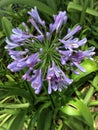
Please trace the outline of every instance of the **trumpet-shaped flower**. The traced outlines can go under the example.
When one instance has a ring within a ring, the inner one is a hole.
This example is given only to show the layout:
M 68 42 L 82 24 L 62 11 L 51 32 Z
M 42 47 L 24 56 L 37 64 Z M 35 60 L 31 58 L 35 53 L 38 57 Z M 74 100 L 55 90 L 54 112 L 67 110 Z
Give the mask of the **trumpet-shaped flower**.
M 63 87 L 67 87 L 68 84 L 69 86 L 72 82 L 72 80 L 68 78 L 60 68 L 55 65 L 54 60 L 52 63 L 52 67 L 50 68 L 49 66 L 47 74 L 48 86 L 48 93 L 51 94 L 53 88 L 54 91 L 58 90 L 61 91 Z M 61 87 L 60 85 L 61 83 Z
M 35 21 L 43 26 L 45 26 L 45 21 L 43 19 L 42 21 L 39 15 L 36 7 L 33 8 L 35 9 L 30 9 L 32 10 L 27 13 L 32 16 L 32 17 Z

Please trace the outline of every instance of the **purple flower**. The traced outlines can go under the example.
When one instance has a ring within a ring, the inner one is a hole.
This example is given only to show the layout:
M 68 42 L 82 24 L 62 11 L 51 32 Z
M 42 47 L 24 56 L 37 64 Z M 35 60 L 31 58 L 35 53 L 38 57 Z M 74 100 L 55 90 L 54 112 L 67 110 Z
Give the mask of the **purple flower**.
M 42 86 L 42 71 L 40 70 L 36 70 L 34 71 L 34 75 L 32 75 L 32 76 L 29 80 L 31 83 L 32 88 L 35 90 L 35 94 L 39 94 L 41 90 Z
M 73 35 L 77 33 L 77 32 L 81 30 L 81 26 L 79 25 L 74 28 L 75 29 L 70 30 L 69 28 L 68 33 L 63 39 L 65 40 L 73 37 Z
M 80 50 L 82 46 L 86 44 L 87 40 L 86 38 L 80 39 L 76 37 L 76 39 L 74 36 L 77 32 L 81 30 L 81 26 L 79 25 L 72 29 L 69 28 L 67 33 L 62 39 L 62 29 L 63 25 L 65 25 L 67 21 L 66 11 L 61 11 L 56 15 L 53 16 L 54 22 L 49 24 L 49 28 L 47 29 L 48 26 L 45 26 L 45 21 L 41 19 L 39 15 L 36 7 L 27 13 L 32 17 L 28 20 L 30 22 L 33 27 L 34 28 L 30 30 L 27 25 L 23 21 L 22 25 L 24 29 L 23 30 L 17 27 L 17 28 L 12 29 L 12 33 L 9 40 L 7 37 L 6 40 L 7 46 L 4 47 L 8 50 L 8 53 L 13 60 L 8 66 L 8 67 L 12 72 L 16 72 L 24 69 L 25 73 L 22 75 L 22 79 L 25 80 L 29 81 L 36 94 L 39 94 L 42 89 L 44 83 L 48 81 L 48 86 L 44 86 L 48 88 L 48 94 L 51 94 L 53 90 L 54 91 L 62 91 L 63 88 L 65 88 L 71 84 L 72 84 L 73 80 L 74 79 L 70 79 L 70 72 L 74 72 L 75 74 L 79 74 L 79 73 L 76 69 L 78 68 L 80 71 L 85 72 L 85 69 L 80 65 L 85 58 L 88 58 L 92 60 L 92 56 L 95 54 L 94 49 L 96 48 L 92 47 L 87 50 Z
M 34 27 L 41 36 L 42 34 L 42 32 L 41 31 L 34 20 L 33 19 L 29 19 L 29 20 Z
M 86 57 L 92 60 L 93 60 L 92 56 L 95 55 L 95 51 L 94 53 L 95 47 L 90 47 L 89 50 L 84 51 L 83 53 L 84 57 Z
M 7 68 L 11 70 L 12 72 L 16 72 L 21 70 L 25 68 L 27 66 L 26 61 L 27 57 L 17 60 L 14 61 L 10 64 L 9 64 Z
M 65 49 L 68 49 L 72 51 L 74 48 L 77 48 L 83 45 L 87 42 L 87 39 L 85 38 L 79 41 L 79 39 L 78 38 L 74 38 L 74 39 L 65 40 L 61 39 L 59 39 L 60 42 L 64 44 Z
M 33 67 L 38 61 L 39 54 L 37 53 L 30 55 L 26 61 L 26 63 L 29 67 Z
M 87 71 L 77 62 L 71 62 L 70 66 L 76 66 L 80 71 L 85 72 Z
M 22 77 L 23 80 L 28 80 L 29 82 L 30 76 L 31 71 L 32 73 L 33 68 L 31 66 L 28 70 Z
M 40 42 L 42 42 L 44 39 L 44 35 L 40 34 L 42 35 L 34 36 L 32 36 Z
M 50 40 L 50 36 L 51 36 L 50 32 L 46 32 L 47 41 L 48 40 Z
M 20 29 L 19 28 L 16 28 L 12 29 L 13 34 L 11 36 L 11 40 L 16 43 L 21 42 L 27 39 L 32 37 L 32 35 L 30 34 L 27 33 L 29 32 L 24 32 Z
M 68 61 L 70 56 L 72 55 L 72 51 L 68 50 L 58 50 L 58 51 L 61 55 L 61 61 L 62 65 L 66 65 L 67 61 Z
M 13 49 L 22 45 L 23 44 L 20 44 L 10 41 L 7 37 L 6 40 L 5 40 L 7 44 L 5 47 L 5 49 L 9 49 L 7 50 Z
M 32 16 L 32 17 L 35 21 L 43 26 L 45 26 L 45 21 L 41 20 L 40 16 L 39 15 L 36 7 L 35 6 L 33 10 L 32 8 L 30 12 L 27 13 Z
M 80 65 L 80 64 L 86 56 L 87 58 L 91 59 L 93 58 L 91 58 L 93 54 L 94 56 L 95 52 L 93 52 L 94 50 L 94 48 L 92 48 L 86 51 L 79 51 L 81 50 L 77 51 L 75 51 L 77 52 L 69 57 L 69 61 L 72 62 L 70 64 L 71 66 L 75 66 L 83 72 L 85 72 L 85 69 L 81 66 Z
M 60 68 L 55 65 L 54 60 L 52 63 L 52 67 L 50 68 L 49 66 L 47 74 L 48 86 L 48 93 L 51 94 L 53 88 L 54 91 L 59 90 L 60 91 L 63 87 L 67 87 L 68 84 L 69 86 L 72 82 L 72 79 L 69 79 Z M 61 86 L 59 85 L 62 84 Z
M 67 20 L 66 11 L 62 12 L 61 10 L 58 15 L 54 15 L 54 24 L 50 24 L 50 32 L 53 32 L 55 29 L 58 33 L 58 30 L 63 26 L 61 25 L 66 24 Z
M 21 51 L 9 50 L 9 54 L 11 57 L 11 58 L 15 60 L 20 59 L 24 56 L 22 55 L 26 55 L 27 54 L 29 50 L 27 49 L 24 50 L 26 51 Z

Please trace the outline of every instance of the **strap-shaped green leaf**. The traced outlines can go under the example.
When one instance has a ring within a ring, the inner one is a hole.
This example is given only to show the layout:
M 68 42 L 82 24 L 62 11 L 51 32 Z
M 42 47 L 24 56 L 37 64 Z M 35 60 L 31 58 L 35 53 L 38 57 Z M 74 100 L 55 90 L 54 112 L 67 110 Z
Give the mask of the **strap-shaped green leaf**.
M 46 108 L 47 109 L 43 109 L 43 112 L 42 110 L 38 121 L 37 130 L 50 130 L 51 124 L 52 119 L 53 115 L 52 111 L 50 109 Z
M 67 10 L 71 12 L 74 11 L 82 11 L 82 6 L 73 2 L 69 2 Z M 96 17 L 98 17 L 98 12 L 93 9 L 87 8 L 86 13 L 92 15 Z
M 23 97 L 30 102 L 32 102 L 32 100 L 30 94 L 24 90 L 19 88 L 20 89 L 16 88 L 12 88 L 10 87 L 6 88 L 2 87 L 4 88 L 0 88 L 0 100 L 5 98 L 9 96 L 13 96 L 14 95 Z
M 66 116 L 66 120 L 63 122 L 70 128 L 72 129 L 70 130 L 84 130 L 84 127 L 82 122 L 76 118 L 72 116 Z M 66 130 L 67 130 L 67 129 L 66 128 Z M 86 129 L 85 128 L 85 130 L 86 130 Z
M 74 116 L 75 118 L 78 117 L 82 120 L 81 121 L 85 122 L 85 124 L 86 124 L 91 128 L 93 129 L 91 130 L 94 130 L 93 121 L 92 115 L 91 114 L 88 108 L 83 102 L 84 101 L 81 101 L 77 99 L 69 101 L 67 105 L 62 107 L 61 110 L 62 112 L 70 116 Z M 66 111 L 66 106 L 67 108 L 69 105 L 70 109 L 67 109 L 69 111 Z M 72 108 L 72 114 L 70 111 Z M 76 112 L 77 109 L 77 114 Z M 74 109 L 76 110 L 73 110 Z
M 6 36 L 10 38 L 10 36 L 12 32 L 12 27 L 13 29 L 11 22 L 5 17 L 3 17 L 1 23 L 2 21 L 2 24 L 3 30 L 6 35 Z
M 39 110 L 37 110 L 35 114 L 33 114 L 30 120 L 30 122 L 28 126 L 28 130 L 33 130 L 35 126 L 35 122 L 36 123 L 38 118 L 40 114 Z
M 24 4 L 30 7 L 32 7 L 37 6 L 37 7 L 39 10 L 44 12 L 51 16 L 56 12 L 52 9 L 48 7 L 48 6 L 41 2 L 37 0 L 3 0 L 1 1 L 0 2 L 0 7 L 3 7 L 8 5 L 17 3 L 20 4 Z
M 21 108 L 27 108 L 31 105 L 29 103 L 19 104 L 11 104 L 7 103 L 1 104 L 0 102 L 0 108 L 7 108 L 11 109 L 14 108 L 12 109 Z
M 12 123 L 12 125 L 11 125 L 9 130 L 23 130 L 23 127 L 25 118 L 26 110 L 22 110 L 24 111 L 20 111 L 18 115 L 16 117 Z

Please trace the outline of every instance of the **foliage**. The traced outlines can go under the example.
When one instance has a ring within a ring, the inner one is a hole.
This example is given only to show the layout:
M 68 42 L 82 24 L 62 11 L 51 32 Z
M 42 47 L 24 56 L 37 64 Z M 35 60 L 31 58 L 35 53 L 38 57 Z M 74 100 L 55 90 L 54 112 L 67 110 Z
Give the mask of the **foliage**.
M 15 130 L 13 129 L 22 130 L 79 130 L 77 129 L 84 130 L 94 130 L 98 129 L 96 123 L 97 118 L 98 120 L 98 58 L 97 54 L 98 48 L 98 4 L 97 0 L 80 0 L 82 1 L 76 0 L 50 0 L 1 0 L 0 3 L 0 62 L 0 130 Z M 21 26 L 21 22 L 25 21 L 29 25 L 28 21 L 26 21 L 28 17 L 27 12 L 31 8 L 35 6 L 37 6 L 42 17 L 44 19 L 49 23 L 52 19 L 52 15 L 57 13 L 61 10 L 66 10 L 69 18 L 67 27 L 72 27 L 73 25 L 80 24 L 82 25 L 82 31 L 80 34 L 80 38 L 87 37 L 88 43 L 81 48 L 86 50 L 86 49 L 93 45 L 96 49 L 96 54 L 93 61 L 85 59 L 85 60 L 81 65 L 86 69 L 86 73 L 80 72 L 80 75 L 70 74 L 70 75 L 74 80 L 73 84 L 68 87 L 61 92 L 54 92 L 50 95 L 45 91 L 37 95 L 36 95 L 28 82 L 21 80 L 21 76 L 24 72 L 13 73 L 8 70 L 7 66 L 11 61 L 11 60 L 7 52 L 4 48 L 6 44 L 5 41 L 6 36 L 10 37 L 11 31 L 13 27 Z

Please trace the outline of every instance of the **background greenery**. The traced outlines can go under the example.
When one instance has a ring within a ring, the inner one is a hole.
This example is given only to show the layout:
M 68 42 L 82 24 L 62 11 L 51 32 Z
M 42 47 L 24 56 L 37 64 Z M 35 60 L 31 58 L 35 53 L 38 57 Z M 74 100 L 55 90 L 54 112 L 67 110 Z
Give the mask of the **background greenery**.
M 98 51 L 98 1 L 96 0 L 0 0 L 0 130 L 97 130 L 98 128 Z M 33 90 L 28 82 L 22 80 L 21 78 L 22 72 L 12 73 L 7 69 L 7 65 L 11 62 L 11 60 L 7 52 L 4 48 L 5 44 L 6 46 L 5 39 L 6 35 L 9 37 L 11 33 L 11 29 L 20 25 L 24 20 L 28 24 L 28 18 L 27 11 L 33 7 L 37 6 L 38 9 L 42 18 L 48 23 L 52 22 L 52 18 L 53 14 L 57 14 L 60 11 L 66 10 L 69 19 L 67 24 L 66 28 L 74 26 L 76 24 L 82 25 L 82 30 L 80 33 L 80 38 L 87 37 L 88 41 L 84 48 L 85 49 L 93 45 L 96 49 L 96 54 L 94 57 L 94 61 L 86 60 L 81 65 L 86 69 L 86 73 L 81 72 L 79 76 L 73 74 L 71 75 L 74 80 L 73 84 L 63 91 L 61 93 L 57 92 L 53 92 L 51 96 L 44 92 L 38 95 L 35 95 Z

